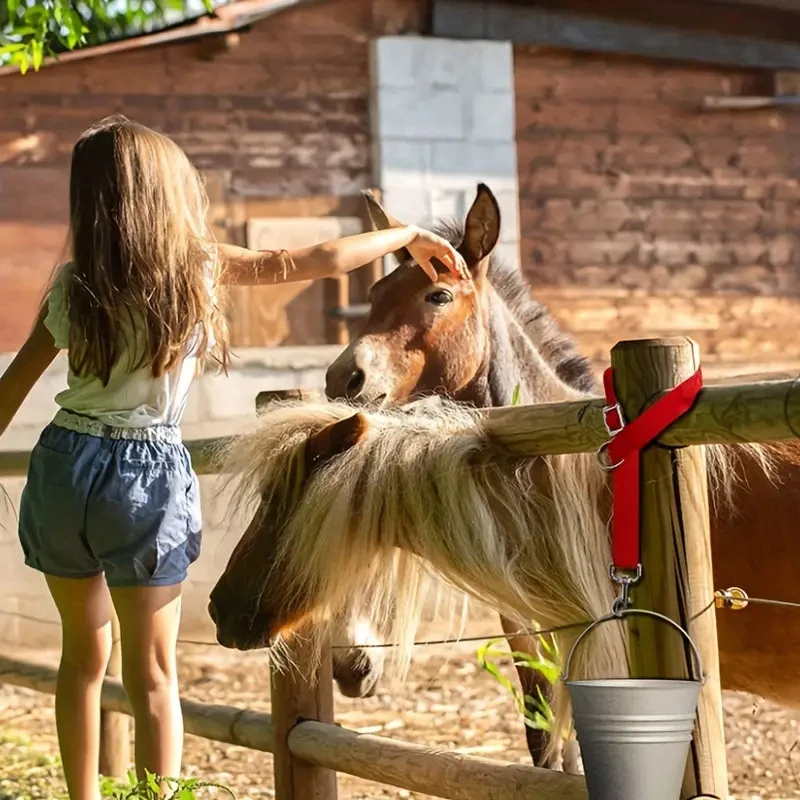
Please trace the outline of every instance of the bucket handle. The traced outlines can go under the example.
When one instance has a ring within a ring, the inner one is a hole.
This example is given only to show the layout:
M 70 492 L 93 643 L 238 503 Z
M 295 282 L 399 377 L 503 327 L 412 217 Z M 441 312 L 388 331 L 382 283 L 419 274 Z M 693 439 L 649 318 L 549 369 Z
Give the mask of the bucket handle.
M 692 679 L 701 683 L 705 682 L 706 677 L 703 672 L 702 660 L 698 648 L 686 630 L 669 617 L 654 611 L 643 609 L 633 609 L 629 608 L 597 619 L 585 628 L 578 636 L 573 643 L 566 660 L 562 676 L 564 682 L 568 682 L 571 662 L 576 649 L 580 643 L 593 629 L 601 624 L 614 620 L 618 621 L 627 616 L 645 616 L 654 618 L 671 626 L 678 631 L 689 644 L 693 655 L 692 667 L 696 667 L 696 676 Z

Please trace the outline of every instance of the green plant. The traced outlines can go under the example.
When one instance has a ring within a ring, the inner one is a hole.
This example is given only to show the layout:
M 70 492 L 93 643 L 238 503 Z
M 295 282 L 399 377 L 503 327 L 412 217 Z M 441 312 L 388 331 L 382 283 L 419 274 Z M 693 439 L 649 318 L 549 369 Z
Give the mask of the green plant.
M 549 731 L 553 720 L 553 713 L 548 701 L 537 686 L 537 698 L 524 694 L 507 678 L 501 672 L 499 662 L 510 656 L 515 666 L 520 666 L 539 672 L 551 685 L 557 681 L 561 670 L 561 660 L 557 644 L 551 636 L 539 635 L 540 655 L 534 656 L 518 651 L 508 651 L 503 648 L 504 639 L 495 639 L 488 642 L 477 650 L 477 657 L 479 665 L 510 693 L 517 709 L 522 716 L 525 724 L 534 729 Z
M 235 800 L 235 794 L 228 788 L 220 784 L 199 779 L 181 779 L 160 777 L 147 771 L 144 779 L 138 781 L 132 770 L 128 775 L 128 784 L 121 784 L 106 777 L 101 780 L 101 795 L 108 800 L 199 800 L 198 790 L 211 789 L 219 789 Z
M 5 0 L 0 6 L 0 64 L 6 63 L 15 64 L 23 74 L 32 66 L 37 71 L 46 56 L 55 56 L 82 46 L 94 45 L 165 26 L 171 21 L 199 13 L 213 11 L 213 0 Z

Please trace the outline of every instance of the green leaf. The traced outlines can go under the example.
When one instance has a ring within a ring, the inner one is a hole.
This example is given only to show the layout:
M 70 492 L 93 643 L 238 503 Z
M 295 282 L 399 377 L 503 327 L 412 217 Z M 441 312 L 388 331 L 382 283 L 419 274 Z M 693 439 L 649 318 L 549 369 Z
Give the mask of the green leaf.
M 14 53 L 26 49 L 26 45 L 23 43 L 12 43 L 0 46 L 0 56 L 9 54 Z
M 145 780 L 147 789 L 155 793 L 156 796 L 159 796 L 161 792 L 161 787 L 159 786 L 159 782 L 156 775 L 147 771 L 146 772 Z
M 43 19 L 46 23 L 47 15 L 47 9 L 39 5 L 33 5 L 26 8 L 24 15 L 24 18 L 26 22 L 32 25 L 38 25 Z
M 12 54 L 11 58 L 11 62 L 18 65 L 21 73 L 24 75 L 27 71 L 29 66 L 29 58 L 27 50 L 28 49 Z
M 31 44 L 31 54 L 32 64 L 35 71 L 38 71 L 43 61 L 43 43 L 39 40 L 34 40 Z
M 514 389 L 511 402 L 511 406 L 516 406 L 520 404 L 521 390 L 521 384 L 517 383 Z

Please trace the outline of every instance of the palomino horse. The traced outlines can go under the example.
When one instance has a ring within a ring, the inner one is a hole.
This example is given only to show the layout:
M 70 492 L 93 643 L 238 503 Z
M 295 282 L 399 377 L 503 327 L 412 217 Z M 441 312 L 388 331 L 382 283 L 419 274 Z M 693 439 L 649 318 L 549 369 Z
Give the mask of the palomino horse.
M 362 330 L 327 372 L 328 396 L 364 402 L 402 403 L 434 393 L 483 407 L 509 404 L 514 386 L 520 384 L 522 403 L 558 400 L 569 394 L 552 378 L 582 391 L 597 394 L 591 367 L 545 309 L 533 299 L 520 273 L 490 257 L 500 231 L 499 209 L 488 188 L 481 186 L 462 230 L 451 228 L 443 231 L 465 256 L 474 277 L 472 286 L 456 282 L 443 270 L 435 287 L 412 265 L 406 252 L 397 253 L 402 266 L 372 287 L 372 310 Z M 731 503 L 712 505 L 712 537 L 714 576 L 718 588 L 739 584 L 752 594 L 800 602 L 800 583 L 797 579 L 797 510 L 800 506 L 800 450 L 794 445 L 769 448 L 773 459 L 771 476 L 766 473 L 756 451 L 742 452 L 734 482 L 728 482 Z M 753 605 L 743 613 L 721 612 L 718 621 L 722 678 L 725 688 L 752 692 L 785 704 L 800 705 L 800 627 L 795 610 Z M 392 221 L 376 201 L 368 197 L 374 225 L 387 228 Z M 525 693 L 535 695 L 535 677 L 527 671 L 520 673 Z M 529 730 L 529 744 L 535 763 L 542 742 Z M 546 380 L 533 352 L 542 355 L 549 368 Z M 532 642 L 513 642 L 514 649 L 531 652 Z

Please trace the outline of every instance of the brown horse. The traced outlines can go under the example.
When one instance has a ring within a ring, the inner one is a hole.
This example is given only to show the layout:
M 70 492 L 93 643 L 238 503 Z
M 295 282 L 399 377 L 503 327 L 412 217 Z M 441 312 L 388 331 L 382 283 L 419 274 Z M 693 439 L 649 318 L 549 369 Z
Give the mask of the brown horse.
M 394 253 L 402 266 L 371 289 L 371 314 L 359 335 L 328 370 L 326 392 L 331 399 L 346 399 L 358 403 L 401 404 L 435 393 L 478 407 L 510 405 L 517 386 L 522 403 L 543 402 L 547 399 L 537 371 L 528 366 L 531 346 L 539 350 L 566 384 L 583 393 L 596 389 L 589 362 L 577 353 L 572 342 L 559 331 L 544 308 L 526 299 L 520 274 L 488 257 L 499 236 L 500 210 L 487 187 L 481 186 L 465 223 L 470 235 L 462 237 L 455 227 L 440 230 L 455 244 L 461 239 L 462 254 L 473 269 L 473 284 L 453 282 L 443 274 L 433 287 L 405 250 Z M 550 696 L 551 685 L 538 673 L 522 665 L 516 667 L 524 697 Z M 525 725 L 526 739 L 535 765 L 544 765 L 545 732 Z M 366 196 L 374 227 L 391 227 L 390 217 L 371 195 Z M 539 650 L 537 639 L 519 634 L 508 638 L 512 651 L 534 653 Z M 519 631 L 519 624 L 501 616 L 501 624 L 506 635 Z M 365 650 L 359 663 L 369 664 L 370 653 Z
M 462 229 L 452 227 L 441 230 L 461 251 L 473 274 L 472 285 L 456 281 L 443 269 L 434 287 L 403 250 L 396 254 L 401 266 L 371 288 L 372 309 L 362 331 L 327 371 L 327 394 L 332 398 L 347 398 L 356 402 L 401 404 L 433 393 L 482 407 L 510 404 L 515 387 L 519 385 L 523 404 L 561 399 L 565 395 L 532 355 L 541 355 L 558 381 L 578 391 L 599 394 L 590 363 L 580 355 L 543 306 L 533 300 L 520 272 L 491 258 L 500 230 L 499 208 L 488 188 L 481 185 Z M 713 508 L 712 533 L 714 575 L 717 587 L 742 586 L 752 595 L 800 602 L 800 582 L 797 578 L 797 516 L 800 505 L 800 451 L 794 444 L 775 448 L 775 473 L 768 477 L 758 459 L 743 453 L 731 500 L 732 514 L 719 503 Z M 800 706 L 800 618 L 797 611 L 780 607 L 752 606 L 742 613 L 721 612 L 717 618 L 723 687 L 751 692 L 784 704 Z M 536 675 L 521 667 L 519 675 L 524 692 L 534 698 L 543 681 Z M 533 763 L 540 763 L 544 740 L 542 733 L 526 728 Z M 393 221 L 374 199 L 367 197 L 375 226 L 387 228 Z M 536 642 L 518 637 L 510 640 L 513 649 L 531 652 Z M 514 628 L 508 620 L 502 620 L 505 632 Z

